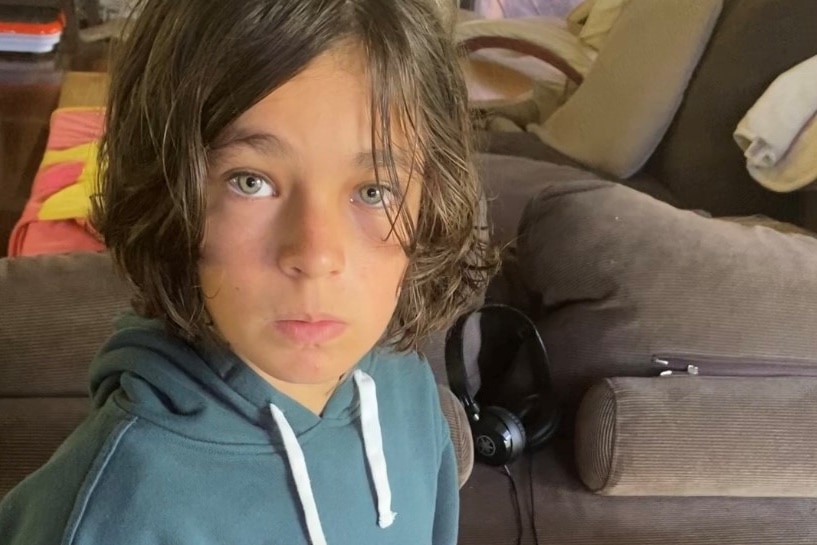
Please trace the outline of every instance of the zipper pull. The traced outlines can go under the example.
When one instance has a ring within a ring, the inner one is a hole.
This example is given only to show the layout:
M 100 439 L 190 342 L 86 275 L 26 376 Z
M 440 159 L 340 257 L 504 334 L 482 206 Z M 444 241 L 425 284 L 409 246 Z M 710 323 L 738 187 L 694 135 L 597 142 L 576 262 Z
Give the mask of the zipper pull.
M 672 369 L 670 360 L 653 356 L 652 362 L 664 370 L 659 371 L 659 376 L 664 377 L 681 375 L 692 376 L 697 376 L 700 374 L 700 370 L 698 366 L 690 364 L 678 366 L 676 368 Z

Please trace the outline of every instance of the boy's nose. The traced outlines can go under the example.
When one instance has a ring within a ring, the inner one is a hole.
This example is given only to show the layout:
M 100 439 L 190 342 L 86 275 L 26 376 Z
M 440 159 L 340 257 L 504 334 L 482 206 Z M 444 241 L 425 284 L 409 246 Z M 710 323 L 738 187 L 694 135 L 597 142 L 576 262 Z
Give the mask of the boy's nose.
M 278 256 L 278 265 L 285 274 L 295 277 L 315 278 L 339 274 L 345 266 L 345 257 L 344 238 L 346 234 L 342 219 L 342 211 L 335 209 L 324 200 L 309 198 L 305 195 L 292 198 L 281 225 Z

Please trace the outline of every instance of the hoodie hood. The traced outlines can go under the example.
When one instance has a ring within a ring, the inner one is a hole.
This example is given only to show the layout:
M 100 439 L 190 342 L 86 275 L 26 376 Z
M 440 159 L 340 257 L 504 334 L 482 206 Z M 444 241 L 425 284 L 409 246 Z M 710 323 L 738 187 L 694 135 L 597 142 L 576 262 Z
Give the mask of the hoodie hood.
M 91 396 L 96 407 L 103 406 L 111 395 L 127 411 L 189 438 L 223 444 L 262 445 L 280 449 L 284 442 L 269 432 L 274 425 L 270 405 L 278 406 L 284 413 L 300 442 L 308 441 L 310 435 L 322 426 L 348 425 L 360 415 L 360 401 L 351 372 L 342 380 L 329 400 L 322 415 L 318 416 L 289 397 L 279 392 L 228 349 L 191 345 L 166 333 L 163 324 L 156 320 L 147 320 L 128 313 L 117 319 L 117 331 L 101 349 L 90 369 Z M 352 368 L 370 374 L 375 356 L 370 352 Z
M 167 334 L 159 321 L 141 319 L 129 313 L 117 321 L 117 332 L 102 349 L 91 368 L 91 393 L 95 406 L 101 407 L 112 397 L 125 410 L 183 436 L 213 443 L 268 446 L 285 454 L 303 512 L 308 534 L 313 545 L 326 544 L 303 450 L 310 438 L 329 426 L 359 425 L 378 513 L 378 525 L 382 528 L 390 527 L 396 515 L 391 509 L 391 492 L 383 446 L 375 382 L 369 373 L 374 357 L 368 353 L 340 383 L 328 401 L 323 414 L 319 417 L 289 397 L 279 392 L 227 349 L 190 345 Z

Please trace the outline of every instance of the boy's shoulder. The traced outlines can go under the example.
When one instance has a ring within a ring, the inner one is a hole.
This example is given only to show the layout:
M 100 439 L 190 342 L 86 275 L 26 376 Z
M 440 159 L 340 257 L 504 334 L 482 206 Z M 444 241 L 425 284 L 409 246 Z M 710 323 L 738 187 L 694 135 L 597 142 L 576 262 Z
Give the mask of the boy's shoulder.
M 389 381 L 396 380 L 404 384 L 415 383 L 419 386 L 426 387 L 435 385 L 435 380 L 429 363 L 424 357 L 415 351 L 398 352 L 387 349 L 374 349 L 362 366 L 363 370 L 372 375 L 376 382 L 383 380 Z
M 429 362 L 417 352 L 404 352 L 400 353 L 383 351 L 371 358 L 370 369 L 364 367 L 364 371 L 371 374 L 377 386 L 381 417 L 386 426 L 394 425 L 395 429 L 412 430 L 424 437 L 430 434 L 438 439 L 435 443 L 439 452 L 448 441 L 448 427 L 441 407 L 439 390 Z
M 363 366 L 363 370 L 371 375 L 376 383 L 380 398 L 390 404 L 401 405 L 408 403 L 413 405 L 422 404 L 435 412 L 439 407 L 439 395 L 436 380 L 432 372 L 430 364 L 423 356 L 415 352 L 399 352 L 381 351 L 373 354 L 368 364 Z

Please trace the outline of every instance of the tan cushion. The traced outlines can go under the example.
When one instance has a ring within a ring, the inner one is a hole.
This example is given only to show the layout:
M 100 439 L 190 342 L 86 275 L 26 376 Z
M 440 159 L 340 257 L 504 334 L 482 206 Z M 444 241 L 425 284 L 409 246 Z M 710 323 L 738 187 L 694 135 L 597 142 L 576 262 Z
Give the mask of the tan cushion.
M 573 159 L 618 177 L 629 177 L 642 167 L 655 149 L 678 109 L 688 82 L 713 30 L 722 6 L 722 0 L 662 0 L 658 1 L 634 1 L 626 3 L 606 39 L 603 47 L 583 82 L 563 107 L 558 110 L 541 126 L 530 125 L 529 129 L 539 135 L 544 142 Z
M 606 495 L 789 497 L 817 497 L 817 378 L 662 377 L 658 378 L 616 378 L 604 380 L 589 390 L 580 407 L 576 431 L 576 458 L 580 477 L 591 490 Z

